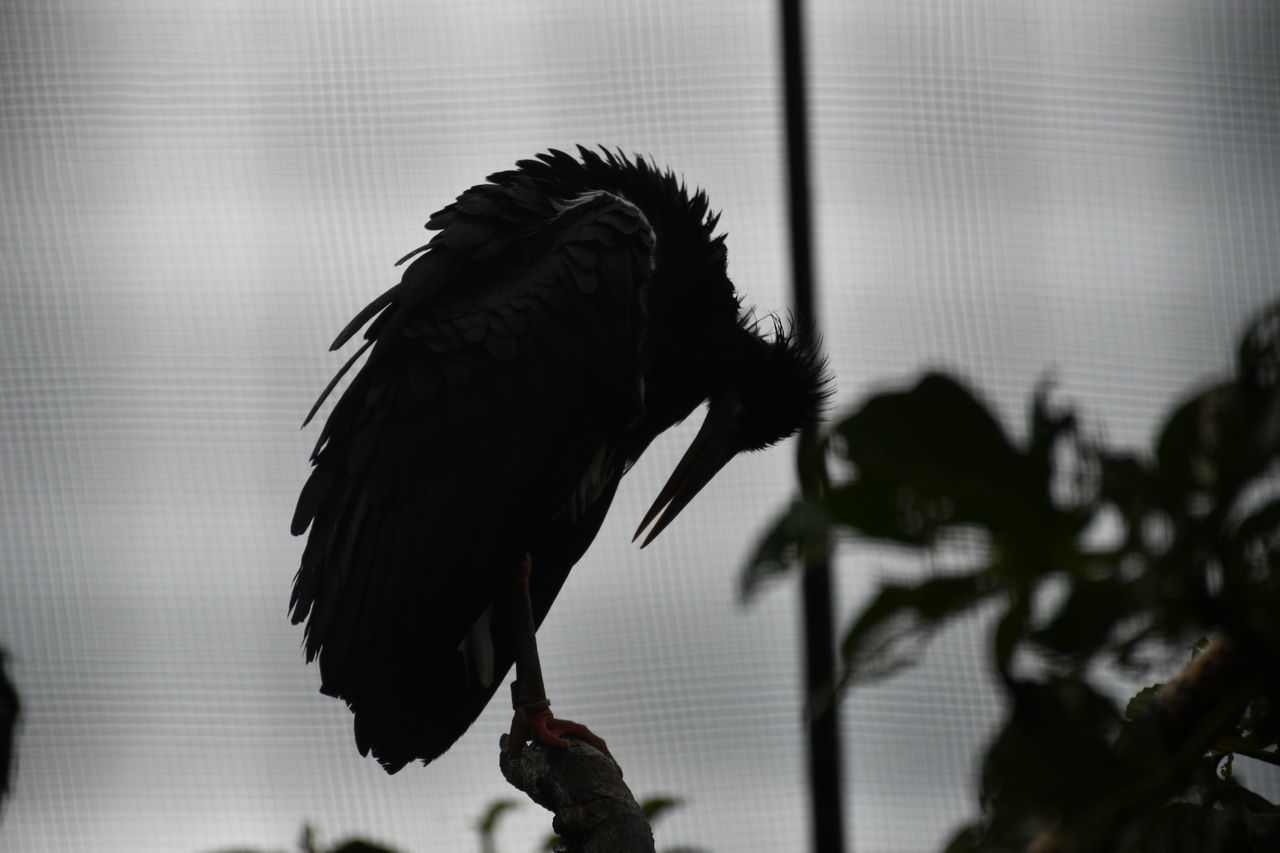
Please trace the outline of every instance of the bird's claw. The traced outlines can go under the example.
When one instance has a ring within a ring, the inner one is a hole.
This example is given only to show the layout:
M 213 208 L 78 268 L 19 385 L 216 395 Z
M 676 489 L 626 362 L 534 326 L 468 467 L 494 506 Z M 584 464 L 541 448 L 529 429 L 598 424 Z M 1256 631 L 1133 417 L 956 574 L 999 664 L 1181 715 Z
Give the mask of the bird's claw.
M 529 714 L 524 707 L 517 709 L 513 717 L 508 747 L 509 754 L 514 756 L 519 754 L 527 742 L 531 741 L 550 748 L 567 749 L 571 746 L 567 738 L 573 738 L 584 742 L 605 754 L 615 764 L 621 776 L 621 768 L 611 754 L 604 740 L 592 732 L 584 725 L 572 721 L 555 718 L 549 708 L 544 706 Z M 535 708 L 542 703 L 535 703 Z

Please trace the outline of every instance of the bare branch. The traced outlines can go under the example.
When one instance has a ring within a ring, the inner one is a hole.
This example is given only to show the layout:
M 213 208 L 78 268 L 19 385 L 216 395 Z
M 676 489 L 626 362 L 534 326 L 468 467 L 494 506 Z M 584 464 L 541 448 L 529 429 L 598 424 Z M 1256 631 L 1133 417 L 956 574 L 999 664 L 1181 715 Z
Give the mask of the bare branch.
M 499 763 L 504 777 L 538 804 L 554 813 L 553 830 L 563 838 L 558 849 L 566 853 L 654 853 L 655 847 L 651 828 L 635 798 L 624 782 L 618 766 L 606 755 L 586 743 L 570 738 L 570 749 L 547 748 L 538 744 L 526 745 L 514 756 L 507 750 L 508 736 L 502 735 Z

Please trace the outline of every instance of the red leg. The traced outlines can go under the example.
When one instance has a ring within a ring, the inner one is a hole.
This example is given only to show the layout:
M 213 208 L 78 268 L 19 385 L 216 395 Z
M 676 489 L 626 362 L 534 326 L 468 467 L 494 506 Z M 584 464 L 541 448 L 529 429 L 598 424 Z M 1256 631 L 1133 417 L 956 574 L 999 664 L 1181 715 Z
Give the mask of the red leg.
M 512 685 L 513 716 L 508 748 L 513 755 L 518 754 L 529 740 L 554 748 L 569 748 L 568 736 L 584 741 L 612 758 L 604 741 L 581 724 L 554 718 L 546 697 L 537 650 L 529 583 L 532 572 L 532 557 L 527 553 L 522 559 L 515 574 L 512 591 L 513 633 L 517 679 Z

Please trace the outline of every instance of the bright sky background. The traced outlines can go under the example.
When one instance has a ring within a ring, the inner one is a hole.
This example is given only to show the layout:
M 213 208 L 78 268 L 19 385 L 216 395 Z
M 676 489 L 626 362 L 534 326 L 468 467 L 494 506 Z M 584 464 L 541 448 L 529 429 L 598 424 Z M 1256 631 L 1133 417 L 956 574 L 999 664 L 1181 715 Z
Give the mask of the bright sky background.
M 729 234 L 730 270 L 739 288 L 765 311 L 787 308 L 779 49 L 772 2 L 169 3 L 156 0 L 66 0 L 10 5 L 0 17 L 0 635 L 25 704 L 15 791 L 0 823 L 3 850 L 201 853 L 235 846 L 290 850 L 304 820 L 327 842 L 358 832 L 411 851 L 476 850 L 472 824 L 492 798 L 520 796 L 497 773 L 497 739 L 510 715 L 500 699 L 442 761 L 389 777 L 354 752 L 347 710 L 319 694 L 285 610 L 302 543 L 287 528 L 315 432 L 297 425 L 341 359 L 325 347 L 354 312 L 396 279 L 391 262 L 423 241 L 422 222 L 468 185 L 546 147 L 599 142 L 649 154 L 708 190 Z M 944 364 L 975 380 L 1019 430 L 1028 392 L 1048 372 L 1108 440 L 1138 447 L 1178 393 L 1228 367 L 1233 339 L 1248 313 L 1277 295 L 1280 6 L 1244 1 L 1136 0 L 1063 3 L 899 1 L 809 4 L 822 320 L 845 409 L 870 391 Z M 676 793 L 688 803 L 658 826 L 659 846 L 692 843 L 717 851 L 800 851 L 807 840 L 801 745 L 799 628 L 794 583 L 777 584 L 747 608 L 736 602 L 737 577 L 759 530 L 792 490 L 790 448 L 735 461 L 655 545 L 639 553 L 629 535 L 690 438 L 696 422 L 659 441 L 624 483 L 610 518 L 539 634 L 554 707 L 607 737 L 637 794 Z M 982 663 L 980 626 L 949 631 L 917 672 L 851 697 L 843 710 L 850 829 L 858 852 L 932 850 L 976 808 L 975 761 L 999 710 Z M 850 548 L 838 565 L 842 620 L 897 560 Z M 503 853 L 533 850 L 550 818 L 526 801 L 500 834 Z

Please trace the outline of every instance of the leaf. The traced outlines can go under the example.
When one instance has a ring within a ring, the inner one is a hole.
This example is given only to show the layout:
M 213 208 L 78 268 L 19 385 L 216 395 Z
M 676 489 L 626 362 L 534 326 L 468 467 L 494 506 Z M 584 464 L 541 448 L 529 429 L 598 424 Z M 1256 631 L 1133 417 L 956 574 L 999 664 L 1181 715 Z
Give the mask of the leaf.
M 955 378 L 936 373 L 926 375 L 911 390 L 878 394 L 838 424 L 825 446 L 850 464 L 853 474 L 848 481 L 830 486 L 821 499 L 794 500 L 761 539 L 740 581 L 743 598 L 749 598 L 764 580 L 801 563 L 805 549 L 824 557 L 835 532 L 842 529 L 869 537 L 916 547 L 932 546 L 946 527 L 977 525 L 990 531 L 997 544 L 1019 555 L 1014 567 L 1025 573 L 1062 558 L 1089 515 L 1080 511 L 1056 514 L 1048 501 L 1054 443 L 1074 429 L 1074 416 L 1051 411 L 1043 388 L 1037 395 L 1032 414 L 1034 460 L 1016 449 L 990 410 Z
M 496 826 L 500 818 L 509 811 L 514 809 L 519 805 L 517 801 L 510 799 L 499 799 L 491 802 L 477 823 L 477 829 L 483 837 L 490 837 L 496 830 Z
M 814 548 L 824 552 L 831 533 L 832 524 L 827 510 L 819 503 L 797 497 L 776 520 L 761 539 L 743 572 L 740 582 L 740 595 L 745 600 L 749 599 L 766 580 L 800 564 L 806 547 Z
M 1238 384 L 1240 391 L 1244 435 L 1239 448 L 1241 468 L 1257 470 L 1280 454 L 1280 301 L 1272 304 L 1255 318 L 1242 337 L 1238 352 Z
M 1163 683 L 1156 683 L 1142 689 L 1130 699 L 1125 708 L 1125 716 L 1128 720 L 1133 721 L 1144 719 L 1151 705 L 1163 687 Z
M 1006 479 L 1017 464 L 1017 454 L 997 420 L 977 398 L 953 377 L 939 373 L 926 374 L 910 391 L 884 393 L 874 396 L 858 411 L 837 426 L 836 430 L 845 440 L 850 460 L 860 465 L 874 466 L 881 462 L 886 469 L 914 460 L 929 468 L 929 463 L 940 463 L 957 471 L 975 473 L 996 471 L 999 479 Z
M 357 839 L 350 839 L 330 849 L 327 853 L 399 853 L 393 848 L 385 847 L 365 840 L 356 838 Z
M 1231 534 L 1231 548 L 1238 553 L 1243 553 L 1251 544 L 1258 543 L 1265 546 L 1272 545 L 1280 536 L 1280 498 L 1264 502 L 1258 506 L 1249 508 L 1247 516 L 1240 520 Z
M 1174 410 L 1161 429 L 1156 448 L 1158 476 L 1168 494 L 1181 506 L 1198 492 L 1215 493 L 1224 486 L 1228 476 L 1226 454 L 1236 431 L 1237 392 L 1234 383 L 1221 383 L 1201 391 Z
M 5 670 L 6 666 L 7 654 L 4 648 L 0 648 L 0 805 L 8 795 L 15 761 L 17 742 L 17 726 L 21 713 L 21 704 L 19 694 L 15 686 L 8 677 Z
M 659 818 L 668 812 L 683 805 L 683 800 L 670 796 L 656 795 L 644 800 L 640 805 L 642 811 L 651 825 Z
M 939 628 L 986 598 L 994 590 L 983 572 L 934 578 L 913 585 L 885 584 L 856 619 L 844 638 L 841 649 L 844 668 L 840 687 L 885 677 L 905 666 L 912 664 L 921 647 Z
M 855 481 L 832 488 L 826 499 L 831 519 L 868 537 L 922 548 L 932 543 L 941 527 L 956 522 L 954 501 L 945 495 L 924 495 L 917 489 L 888 478 L 865 476 Z
M 1280 848 L 1280 825 L 1274 812 L 1262 812 L 1240 807 L 1219 808 L 1188 802 L 1174 802 L 1166 805 L 1151 816 L 1145 837 L 1138 850 L 1154 853 L 1266 853 Z
M 1255 700 L 1248 709 L 1245 725 L 1248 731 L 1248 739 L 1252 741 L 1260 748 L 1264 748 L 1280 745 L 1280 701 L 1275 697 L 1265 695 Z
M 1266 812 L 1250 810 L 1244 810 L 1244 820 L 1246 835 L 1253 849 L 1257 851 L 1274 851 L 1280 848 L 1280 815 L 1273 811 Z
M 1249 324 L 1241 338 L 1237 353 L 1237 368 L 1241 384 L 1249 397 L 1280 387 L 1280 301 L 1276 301 L 1258 313 Z
M 833 519 L 870 536 L 916 545 L 932 542 L 942 526 L 977 523 L 998 535 L 1013 536 L 1026 528 L 1030 510 L 1043 504 L 1048 486 L 1035 480 L 1024 456 L 1013 446 L 995 417 L 974 395 L 952 377 L 929 373 L 909 391 L 878 394 L 836 427 L 837 443 L 856 470 L 856 480 L 829 493 L 828 505 Z
M 1120 721 L 1112 704 L 1085 681 L 1072 675 L 1039 682 L 1027 681 L 1013 683 L 1009 695 L 1014 700 L 1010 715 L 988 749 L 982 769 L 984 796 L 999 811 L 1019 822 L 1037 816 L 1054 820 L 1086 807 L 1121 787 L 1128 768 L 1112 747 Z
M 980 853 L 983 849 L 983 827 L 977 823 L 963 825 L 953 833 L 942 853 Z
M 1026 453 L 1037 482 L 1050 483 L 1053 476 L 1056 459 L 1054 454 L 1062 439 L 1076 435 L 1076 418 L 1073 412 L 1053 407 L 1050 401 L 1053 383 L 1043 379 L 1037 386 L 1034 393 L 1030 413 L 1030 427 Z
M 1006 682 L 1013 682 L 1012 668 L 1013 658 L 1020 642 L 1024 638 L 1030 617 L 1030 610 L 1026 594 L 1014 594 L 1011 599 L 1008 606 L 997 621 L 994 633 L 993 653 L 996 670 Z
M 1117 578 L 1108 577 L 1093 580 L 1075 579 L 1060 606 L 1044 627 L 1032 632 L 1031 639 L 1048 650 L 1082 661 L 1087 660 L 1107 645 L 1116 626 L 1146 604 L 1133 584 Z
M 1221 810 L 1187 802 L 1174 802 L 1166 805 L 1152 816 L 1139 850 L 1166 853 L 1227 853 L 1248 850 L 1239 825 L 1233 825 L 1232 816 Z
M 1218 848 L 1224 851 L 1246 850 L 1260 853 L 1280 850 L 1280 808 L 1256 793 L 1233 781 L 1224 781 L 1215 786 L 1216 799 L 1223 807 L 1216 813 L 1226 816 L 1230 824 L 1233 846 L 1222 846 Z

